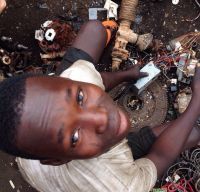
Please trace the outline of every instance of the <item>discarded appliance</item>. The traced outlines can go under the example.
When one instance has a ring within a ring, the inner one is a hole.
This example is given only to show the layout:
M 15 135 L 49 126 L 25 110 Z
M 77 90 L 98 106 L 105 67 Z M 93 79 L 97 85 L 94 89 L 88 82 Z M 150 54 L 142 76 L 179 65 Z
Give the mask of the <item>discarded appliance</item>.
M 153 37 L 151 33 L 141 35 L 134 33 L 131 28 L 130 29 L 132 23 L 135 19 L 136 12 L 136 8 L 138 4 L 138 0 L 122 0 L 121 5 L 119 19 L 119 27 L 116 36 L 115 45 L 112 52 L 112 70 L 114 71 L 118 70 L 121 63 L 123 61 L 127 60 L 129 56 L 129 52 L 126 49 L 127 44 L 130 43 L 136 44 L 141 51 L 144 50 L 149 47 L 153 39 Z
M 35 39 L 37 39 L 40 47 L 45 54 L 44 58 L 54 59 L 54 58 L 58 57 L 62 57 L 67 49 L 72 43 L 76 36 L 76 34 L 70 25 L 60 20 L 51 20 L 45 22 L 41 25 L 41 29 L 35 31 Z

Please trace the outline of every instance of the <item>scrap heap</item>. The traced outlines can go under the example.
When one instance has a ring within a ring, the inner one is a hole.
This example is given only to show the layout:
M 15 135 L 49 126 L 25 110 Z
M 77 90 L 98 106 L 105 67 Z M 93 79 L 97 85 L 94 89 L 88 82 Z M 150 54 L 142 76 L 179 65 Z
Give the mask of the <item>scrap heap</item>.
M 194 74 L 196 65 L 200 62 L 200 32 L 191 32 L 190 34 L 184 35 L 169 42 L 165 49 L 161 49 L 157 54 L 157 56 L 153 59 L 156 66 L 162 70 L 162 77 L 166 84 L 168 90 L 169 104 L 171 108 L 168 113 L 173 113 L 175 118 L 185 111 L 190 101 L 192 94 L 191 88 L 190 88 L 192 77 Z M 170 167 L 160 183 L 161 187 L 158 191 L 175 191 L 200 192 L 200 150 L 198 146 L 192 150 L 188 150 L 182 153 L 180 157 L 175 164 Z M 200 128 L 200 119 L 196 122 L 196 126 Z
M 41 47 L 42 53 L 40 54 L 42 61 L 42 65 L 33 66 L 32 61 L 33 57 L 31 49 L 19 43 L 14 41 L 11 37 L 7 37 L 3 36 L 0 39 L 0 81 L 6 78 L 26 73 L 40 73 L 47 74 L 54 73 L 56 69 L 60 62 L 56 62 L 61 60 L 64 54 L 75 38 L 76 34 L 70 25 L 65 22 L 61 20 L 56 19 L 51 21 L 47 21 L 41 25 L 41 30 L 36 30 L 35 37 L 38 41 L 40 49 Z
M 145 78 L 138 82 L 124 83 L 111 90 L 110 94 L 117 103 L 126 110 L 129 115 L 133 127 L 131 131 L 138 131 L 141 127 L 148 126 L 153 127 L 167 121 L 171 121 L 184 112 L 191 98 L 192 93 L 190 87 L 192 78 L 194 74 L 195 67 L 200 61 L 200 32 L 192 32 L 170 41 L 165 47 L 160 41 L 154 40 L 151 34 L 138 35 L 131 29 L 131 23 L 135 20 L 136 8 L 139 0 L 128 1 L 123 0 L 119 18 L 119 28 L 116 35 L 115 44 L 112 53 L 112 57 L 113 63 L 112 70 L 118 70 L 120 64 L 122 69 L 132 65 L 139 64 L 143 70 L 146 66 L 149 73 L 149 77 Z M 18 43 L 14 43 L 11 38 L 1 37 L 0 44 L 0 81 L 11 76 L 29 72 L 36 72 L 48 74 L 54 73 L 63 56 L 67 49 L 72 43 L 76 36 L 75 32 L 71 26 L 62 20 L 55 19 L 46 22 L 42 24 L 40 29 L 35 31 L 35 36 L 41 49 L 41 58 L 43 62 L 42 66 L 32 66 L 30 63 L 32 54 L 30 49 Z M 160 191 L 185 191 L 189 192 L 200 191 L 200 149 L 196 148 L 191 151 L 187 151 L 183 153 L 178 162 L 170 168 L 162 180 Z M 116 5 L 110 1 L 108 2 L 112 3 L 108 6 L 108 11 L 113 11 L 111 6 Z M 116 10 L 113 19 L 116 18 Z M 4 46 L 4 44 L 11 45 L 13 46 Z M 101 9 L 96 10 L 101 12 Z M 199 126 L 199 121 L 196 125 Z
M 63 56 L 67 49 L 72 43 L 76 36 L 76 34 L 70 25 L 65 22 L 61 20 L 55 19 L 57 20 L 52 20 L 44 22 L 41 26 L 41 30 L 36 30 L 35 35 L 35 39 L 37 39 L 40 47 L 43 52 L 41 55 L 42 60 L 44 61 L 50 59 L 54 59 L 59 57 L 63 57 Z
M 13 41 L 13 39 L 9 37 L 2 36 L 0 39 L 0 81 L 1 81 L 6 78 L 21 74 L 25 72 L 28 72 L 32 67 L 31 65 L 30 67 L 31 56 L 32 54 L 29 48 L 23 45 Z M 33 70 L 37 71 L 37 67 Z

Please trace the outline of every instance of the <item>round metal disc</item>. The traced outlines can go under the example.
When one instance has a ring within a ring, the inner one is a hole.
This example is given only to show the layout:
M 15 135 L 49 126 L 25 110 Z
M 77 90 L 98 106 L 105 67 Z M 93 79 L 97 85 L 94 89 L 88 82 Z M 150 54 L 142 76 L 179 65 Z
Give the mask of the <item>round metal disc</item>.
M 154 127 L 161 124 L 165 119 L 167 113 L 168 105 L 167 94 L 166 89 L 162 87 L 160 83 L 158 81 L 154 81 L 151 85 L 149 85 L 147 89 L 143 91 L 140 95 L 136 96 L 137 95 L 133 92 L 129 91 L 124 95 L 119 98 L 117 102 L 119 106 L 121 106 L 129 115 L 132 127 L 131 131 L 137 131 L 141 128 L 147 126 Z M 111 96 L 113 96 L 115 91 L 117 95 L 120 89 L 121 91 L 125 85 L 123 84 L 124 85 L 120 85 L 113 90 L 111 92 Z

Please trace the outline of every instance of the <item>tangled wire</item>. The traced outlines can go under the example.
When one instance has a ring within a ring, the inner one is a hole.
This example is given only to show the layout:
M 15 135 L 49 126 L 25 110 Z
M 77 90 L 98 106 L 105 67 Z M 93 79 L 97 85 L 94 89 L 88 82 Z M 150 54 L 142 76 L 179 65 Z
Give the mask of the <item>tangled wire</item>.
M 169 192 L 200 192 L 200 147 L 199 149 L 198 147 L 191 150 L 188 150 L 182 153 L 180 158 L 177 163 L 176 163 L 169 168 L 166 174 L 162 179 L 161 184 L 161 189 L 165 189 Z

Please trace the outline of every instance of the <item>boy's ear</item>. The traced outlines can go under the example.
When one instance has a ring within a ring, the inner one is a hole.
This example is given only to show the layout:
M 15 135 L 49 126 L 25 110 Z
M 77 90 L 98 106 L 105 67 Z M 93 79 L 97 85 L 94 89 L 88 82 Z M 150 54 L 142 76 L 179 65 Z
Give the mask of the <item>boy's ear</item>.
M 47 159 L 45 160 L 40 160 L 40 163 L 44 165 L 48 165 L 57 166 L 65 164 L 71 161 L 72 160 L 65 160 L 51 159 Z

